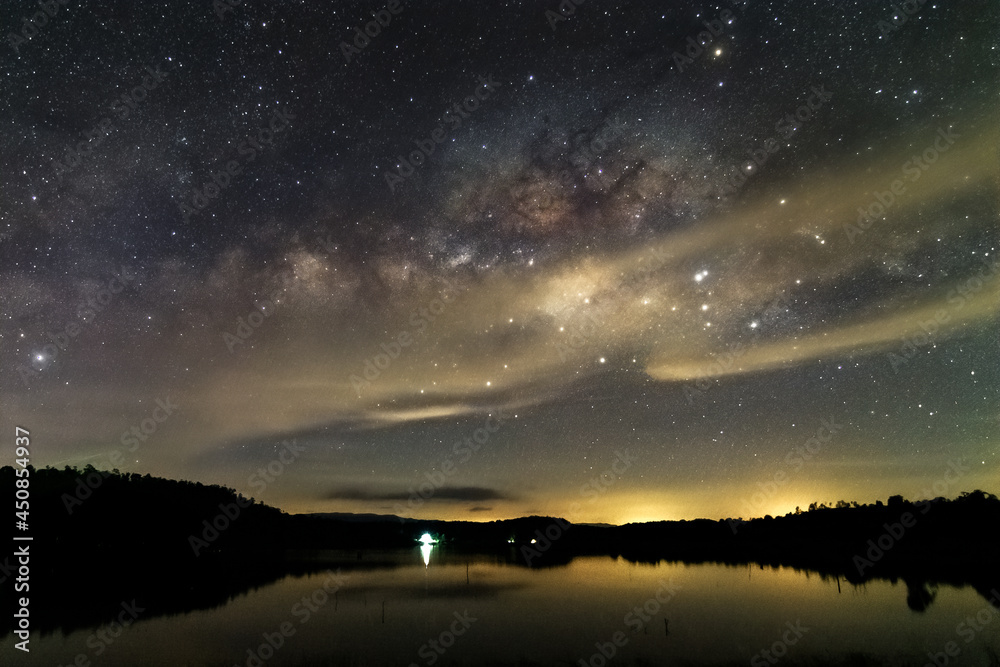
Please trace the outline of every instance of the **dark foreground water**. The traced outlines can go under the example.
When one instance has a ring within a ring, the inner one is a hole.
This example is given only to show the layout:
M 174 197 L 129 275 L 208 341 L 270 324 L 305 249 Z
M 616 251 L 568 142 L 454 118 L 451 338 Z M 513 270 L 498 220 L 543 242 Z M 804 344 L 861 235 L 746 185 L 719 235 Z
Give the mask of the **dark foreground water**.
M 902 582 L 875 581 L 857 588 L 836 579 L 788 569 L 675 564 L 643 565 L 604 557 L 580 558 L 561 568 L 528 569 L 478 557 L 450 556 L 437 546 L 426 550 L 366 555 L 363 569 L 342 569 L 340 578 L 324 574 L 287 578 L 245 594 L 222 607 L 168 617 L 142 618 L 122 631 L 110 626 L 33 638 L 30 657 L 14 650 L 9 635 L 0 651 L 1 664 L 70 665 L 82 655 L 92 665 L 433 665 L 582 665 L 612 665 L 929 664 L 933 654 L 939 665 L 990 665 L 1000 651 L 1000 615 L 972 588 L 921 587 L 916 591 Z M 907 598 L 922 597 L 925 611 L 913 611 Z

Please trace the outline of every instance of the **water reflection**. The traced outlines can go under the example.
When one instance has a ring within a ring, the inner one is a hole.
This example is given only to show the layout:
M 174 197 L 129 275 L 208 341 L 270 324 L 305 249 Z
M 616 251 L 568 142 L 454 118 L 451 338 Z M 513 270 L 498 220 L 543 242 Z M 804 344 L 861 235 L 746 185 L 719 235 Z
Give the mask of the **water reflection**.
M 422 555 L 425 566 L 425 568 L 429 566 L 430 556 L 433 548 L 437 541 L 428 533 L 424 533 L 419 540 L 421 544 L 420 550 Z
M 863 664 L 880 664 L 888 657 L 916 660 L 956 639 L 955 625 L 982 612 L 985 603 L 972 587 L 911 581 L 872 580 L 855 586 L 837 577 L 783 567 L 655 562 L 635 563 L 619 558 L 581 556 L 560 567 L 530 569 L 508 562 L 502 557 L 457 553 L 432 537 L 404 551 L 316 555 L 324 565 L 314 574 L 290 576 L 246 593 L 223 607 L 170 616 L 145 616 L 114 641 L 100 657 L 101 665 L 247 664 L 247 648 L 258 647 L 264 634 L 290 622 L 295 631 L 267 665 L 346 664 L 428 664 L 419 651 L 428 641 L 450 631 L 457 618 L 470 619 L 467 633 L 445 640 L 454 642 L 435 664 L 578 664 L 591 658 L 597 644 L 620 639 L 614 664 L 744 664 L 792 626 L 810 628 L 789 651 L 789 663 L 840 664 L 847 655 L 864 654 Z M 48 664 L 69 664 L 78 653 L 88 654 L 87 640 L 95 628 L 41 637 L 32 657 Z M 963 663 L 988 664 L 988 650 L 1000 651 L 995 626 L 962 646 Z M 306 618 L 291 612 L 320 590 L 330 571 L 342 570 L 344 586 Z M 8 644 L 0 649 L 0 664 L 14 664 Z M 433 552 L 435 569 L 428 567 Z
M 429 567 L 430 556 L 433 549 L 434 548 L 432 544 L 423 544 L 420 549 L 425 567 Z

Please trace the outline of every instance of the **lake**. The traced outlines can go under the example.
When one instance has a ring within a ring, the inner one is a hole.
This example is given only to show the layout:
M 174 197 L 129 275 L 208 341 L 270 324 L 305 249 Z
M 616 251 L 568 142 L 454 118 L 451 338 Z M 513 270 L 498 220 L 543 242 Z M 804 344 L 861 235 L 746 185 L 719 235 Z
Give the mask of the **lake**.
M 940 664 L 993 665 L 1000 650 L 1000 622 L 997 611 L 971 587 L 917 587 L 934 600 L 921 613 L 907 605 L 908 585 L 875 579 L 858 588 L 842 580 L 787 568 L 672 563 L 640 564 L 607 557 L 580 557 L 565 566 L 529 569 L 488 557 L 449 553 L 444 546 L 391 552 L 368 552 L 338 576 L 323 573 L 287 577 L 234 598 L 222 607 L 148 619 L 126 602 L 124 614 L 137 613 L 137 621 L 120 631 L 107 625 L 64 635 L 33 636 L 30 660 L 14 649 L 9 635 L 0 652 L 3 664 L 70 665 L 81 655 L 93 665 L 409 665 L 699 665 L 842 664 L 851 653 L 864 655 L 856 664 L 926 664 L 935 653 Z

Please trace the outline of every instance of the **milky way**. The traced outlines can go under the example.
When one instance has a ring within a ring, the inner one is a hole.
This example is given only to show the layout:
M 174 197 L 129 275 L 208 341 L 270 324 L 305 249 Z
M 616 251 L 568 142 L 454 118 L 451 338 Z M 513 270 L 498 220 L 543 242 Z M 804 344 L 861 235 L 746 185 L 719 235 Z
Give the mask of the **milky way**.
M 0 69 L 5 86 L 0 236 L 4 423 L 32 428 L 38 465 L 109 467 L 231 486 L 289 511 L 355 511 L 483 520 L 538 513 L 605 522 L 781 513 L 814 502 L 998 490 L 998 195 L 1000 191 L 997 7 L 984 3 L 893 8 L 864 3 L 580 3 L 525 3 L 486 8 L 471 2 L 234 5 L 205 2 L 69 4 L 24 38 L 21 23 L 37 6 L 4 7 L 0 24 L 14 35 Z M 760 490 L 821 427 L 829 440 L 778 489 Z M 968 470 L 956 483 L 939 481 L 955 460 Z

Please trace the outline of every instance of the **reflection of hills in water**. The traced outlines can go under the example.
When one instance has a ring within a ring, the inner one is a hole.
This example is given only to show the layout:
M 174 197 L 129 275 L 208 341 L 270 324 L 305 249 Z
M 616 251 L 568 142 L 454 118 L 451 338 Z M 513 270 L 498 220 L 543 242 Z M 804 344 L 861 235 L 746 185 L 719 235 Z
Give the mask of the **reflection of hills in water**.
M 717 563 L 746 568 L 750 578 L 756 569 L 788 567 L 836 580 L 838 587 L 862 585 L 873 579 L 901 581 L 907 586 L 906 605 L 923 612 L 934 600 L 938 585 L 971 586 L 988 601 L 1000 587 L 1000 543 L 990 534 L 1000 522 L 1000 500 L 976 491 L 956 499 L 913 504 L 894 496 L 887 505 L 823 508 L 800 514 L 740 523 L 705 520 L 635 524 L 618 527 L 575 525 L 542 516 L 487 523 L 383 520 L 363 521 L 320 515 L 290 516 L 219 487 L 126 474 L 40 469 L 32 472 L 30 591 L 33 630 L 45 633 L 93 627 L 115 620 L 126 602 L 144 609 L 138 620 L 220 606 L 241 595 L 287 576 L 334 570 L 351 571 L 394 568 L 421 561 L 415 540 L 425 531 L 441 539 L 432 564 L 486 561 L 520 567 L 562 567 L 578 556 L 606 556 L 636 563 Z M 504 586 L 480 582 L 414 590 L 413 596 L 496 596 Z M 13 630 L 14 579 L 14 558 L 0 562 L 6 609 L 2 626 L 5 637 Z M 13 488 L 13 468 L 0 468 L 0 485 Z M 78 491 L 81 474 L 95 483 L 89 494 Z

